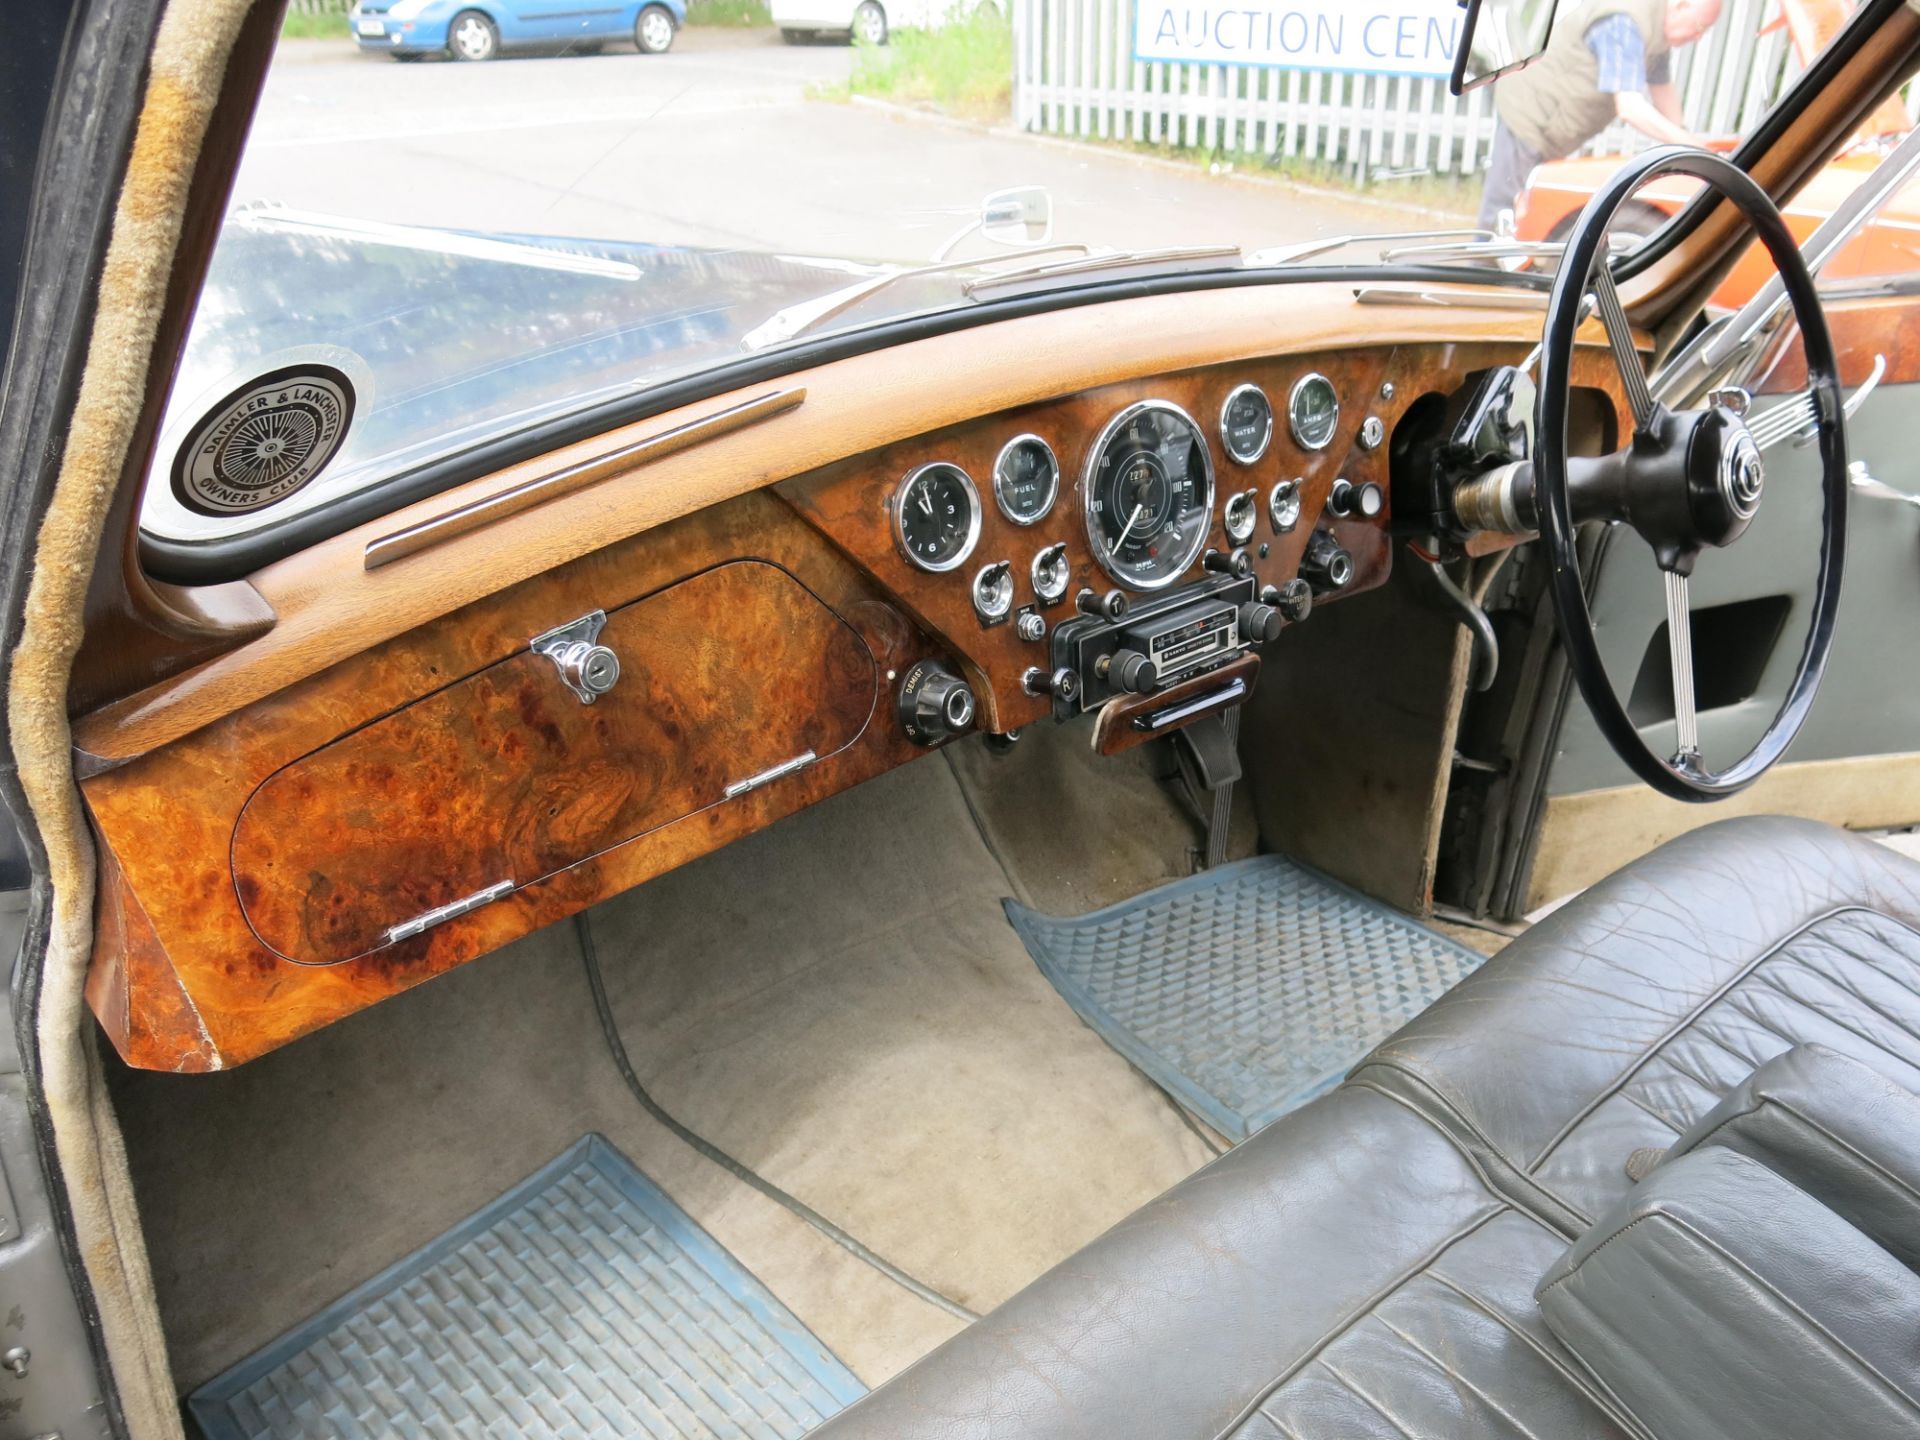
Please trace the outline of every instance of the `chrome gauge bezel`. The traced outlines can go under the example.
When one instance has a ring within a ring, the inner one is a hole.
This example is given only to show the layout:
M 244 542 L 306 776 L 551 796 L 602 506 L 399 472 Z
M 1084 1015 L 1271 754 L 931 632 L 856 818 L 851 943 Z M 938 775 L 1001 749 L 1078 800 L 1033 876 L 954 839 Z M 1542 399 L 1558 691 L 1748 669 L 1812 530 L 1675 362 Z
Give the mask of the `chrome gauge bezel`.
M 1289 430 L 1296 444 L 1305 451 L 1319 451 L 1331 444 L 1338 431 L 1341 409 L 1338 391 L 1324 374 L 1311 370 L 1295 382 L 1289 393 L 1288 404 Z M 1302 394 L 1310 385 L 1324 385 L 1333 398 L 1332 409 L 1325 423 L 1325 434 L 1316 439 L 1305 430 L 1301 413 Z
M 982 528 L 982 505 L 977 487 L 966 470 L 955 462 L 935 461 L 916 466 L 909 470 L 896 487 L 891 504 L 890 526 L 897 551 L 914 567 L 928 573 L 949 573 L 963 566 L 977 548 Z M 966 537 L 961 549 L 949 560 L 938 563 L 929 562 L 915 553 L 907 541 L 903 526 L 905 499 L 915 482 L 932 470 L 949 470 L 959 477 L 969 501 L 970 514 Z
M 1024 527 L 1030 527 L 1039 523 L 1050 515 L 1057 500 L 1062 472 L 1057 457 L 1050 444 L 1042 437 L 1028 432 L 1012 437 L 1001 449 L 995 459 L 991 480 L 997 508 L 1010 523 Z M 1008 502 L 1003 487 L 1005 480 L 1002 471 L 1008 458 L 1016 448 L 1028 444 L 1038 445 L 1047 455 L 1051 478 L 1046 497 L 1038 511 L 1028 518 L 1022 518 Z
M 1233 545 L 1242 546 L 1252 540 L 1258 527 L 1260 491 L 1257 487 L 1230 495 L 1223 507 L 1222 522 L 1225 535 Z M 1243 517 L 1243 523 L 1236 524 L 1236 515 Z
M 1247 382 L 1232 389 L 1223 402 L 1219 414 L 1219 433 L 1223 449 L 1228 458 L 1243 466 L 1255 465 L 1267 452 L 1271 445 L 1275 427 L 1274 409 L 1270 399 L 1258 385 Z M 1247 395 L 1258 397 L 1266 416 L 1264 430 L 1258 445 L 1249 453 L 1243 454 L 1235 449 L 1228 417 L 1236 401 Z
M 1123 587 L 1142 592 L 1155 592 L 1177 583 L 1200 557 L 1211 533 L 1216 491 L 1215 469 L 1206 432 L 1188 411 L 1170 401 L 1150 399 L 1128 405 L 1106 423 L 1089 449 L 1080 480 L 1082 519 L 1092 554 L 1102 570 Z M 1165 576 L 1146 578 L 1128 574 L 1109 547 L 1093 508 L 1094 484 L 1100 463 L 1110 442 L 1134 417 L 1147 412 L 1165 412 L 1189 427 L 1200 448 L 1205 484 L 1199 507 L 1205 514 L 1207 524 L 1197 527 L 1190 546 Z

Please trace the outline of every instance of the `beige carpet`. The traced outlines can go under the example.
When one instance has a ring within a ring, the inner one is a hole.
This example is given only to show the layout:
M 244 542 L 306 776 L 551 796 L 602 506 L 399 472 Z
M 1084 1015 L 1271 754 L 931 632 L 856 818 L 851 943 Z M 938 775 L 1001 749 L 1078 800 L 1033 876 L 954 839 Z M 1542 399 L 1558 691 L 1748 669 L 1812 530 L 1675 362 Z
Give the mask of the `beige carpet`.
M 1208 1158 L 1164 1099 L 1084 1026 L 1038 974 L 999 912 L 1007 881 L 977 834 L 949 765 L 932 756 L 602 907 L 594 917 L 602 963 L 635 1067 L 670 1111 L 900 1264 L 976 1310 L 992 1305 Z M 886 1279 L 653 1124 L 628 1095 L 605 1051 L 570 924 L 553 928 L 228 1074 L 171 1078 L 111 1066 L 178 1382 L 190 1389 L 479 1207 L 590 1129 L 606 1134 L 778 1295 L 869 1384 L 885 1380 L 957 1328 L 956 1321 Z

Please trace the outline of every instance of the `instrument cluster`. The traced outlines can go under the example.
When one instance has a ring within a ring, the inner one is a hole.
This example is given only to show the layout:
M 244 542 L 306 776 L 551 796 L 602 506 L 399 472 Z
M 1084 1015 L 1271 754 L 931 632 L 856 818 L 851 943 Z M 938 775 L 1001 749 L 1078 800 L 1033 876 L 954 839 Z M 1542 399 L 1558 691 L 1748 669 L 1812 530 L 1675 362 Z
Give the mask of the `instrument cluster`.
M 1081 460 L 1072 488 L 1088 550 L 1105 577 L 1126 591 L 1147 595 L 1175 584 L 1203 559 L 1216 532 L 1235 551 L 1256 543 L 1264 523 L 1274 538 L 1292 534 L 1302 521 L 1304 477 L 1282 475 L 1268 483 L 1239 486 L 1232 471 L 1252 469 L 1271 452 L 1279 422 L 1273 401 L 1259 383 L 1235 384 L 1221 404 L 1210 433 L 1196 417 L 1171 400 L 1148 398 L 1125 405 L 1105 420 Z M 986 506 L 982 488 L 960 464 L 938 459 L 912 467 L 899 481 L 889 505 L 895 546 L 908 564 L 935 575 L 964 569 L 981 542 Z M 1022 564 L 1010 555 L 975 569 L 970 592 L 981 625 L 996 626 L 1019 614 L 1023 639 L 1045 636 L 1045 620 L 1036 614 L 1067 601 L 1075 568 L 1065 540 L 1040 540 Z M 1009 524 L 1027 531 L 1052 519 L 1063 490 L 1063 465 L 1053 445 L 1039 434 L 1018 432 L 998 448 L 988 480 L 994 507 Z M 1286 433 L 1303 456 L 1325 450 L 1340 433 L 1341 395 L 1328 377 L 1312 370 L 1291 383 L 1285 406 Z M 1378 514 L 1385 499 L 1377 483 L 1352 488 L 1351 512 L 1368 520 Z M 1370 418 L 1357 437 L 1364 450 L 1380 443 L 1379 421 Z M 1215 460 L 1215 440 L 1227 471 L 1224 484 Z M 1019 611 L 1022 580 L 1033 605 Z

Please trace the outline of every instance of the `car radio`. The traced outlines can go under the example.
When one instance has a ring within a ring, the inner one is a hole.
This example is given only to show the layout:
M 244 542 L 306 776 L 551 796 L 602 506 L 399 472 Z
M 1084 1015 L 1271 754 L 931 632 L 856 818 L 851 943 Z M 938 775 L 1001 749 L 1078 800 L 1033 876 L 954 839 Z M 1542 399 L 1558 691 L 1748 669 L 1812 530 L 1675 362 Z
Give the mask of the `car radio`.
M 1076 601 L 1079 614 L 1055 627 L 1050 650 L 1051 671 L 1030 670 L 1024 680 L 1030 693 L 1051 695 L 1057 720 L 1098 708 L 1119 695 L 1151 695 L 1225 665 L 1253 647 L 1275 638 L 1287 622 L 1304 617 L 1312 597 L 1304 581 L 1261 591 L 1255 578 L 1227 573 L 1203 579 L 1165 594 L 1135 601 L 1117 589 L 1104 595 L 1084 590 Z

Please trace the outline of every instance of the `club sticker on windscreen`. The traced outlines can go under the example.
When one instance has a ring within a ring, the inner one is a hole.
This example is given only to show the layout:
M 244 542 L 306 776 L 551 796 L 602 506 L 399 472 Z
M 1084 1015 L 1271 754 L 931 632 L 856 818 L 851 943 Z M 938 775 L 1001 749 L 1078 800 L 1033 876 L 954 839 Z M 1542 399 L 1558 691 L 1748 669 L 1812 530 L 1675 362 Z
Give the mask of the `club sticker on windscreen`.
M 355 409 L 355 387 L 344 371 L 329 365 L 305 363 L 275 370 L 228 394 L 194 426 L 176 455 L 172 476 L 173 495 L 189 510 L 208 517 L 252 513 L 298 493 L 322 472 L 345 440 Z

